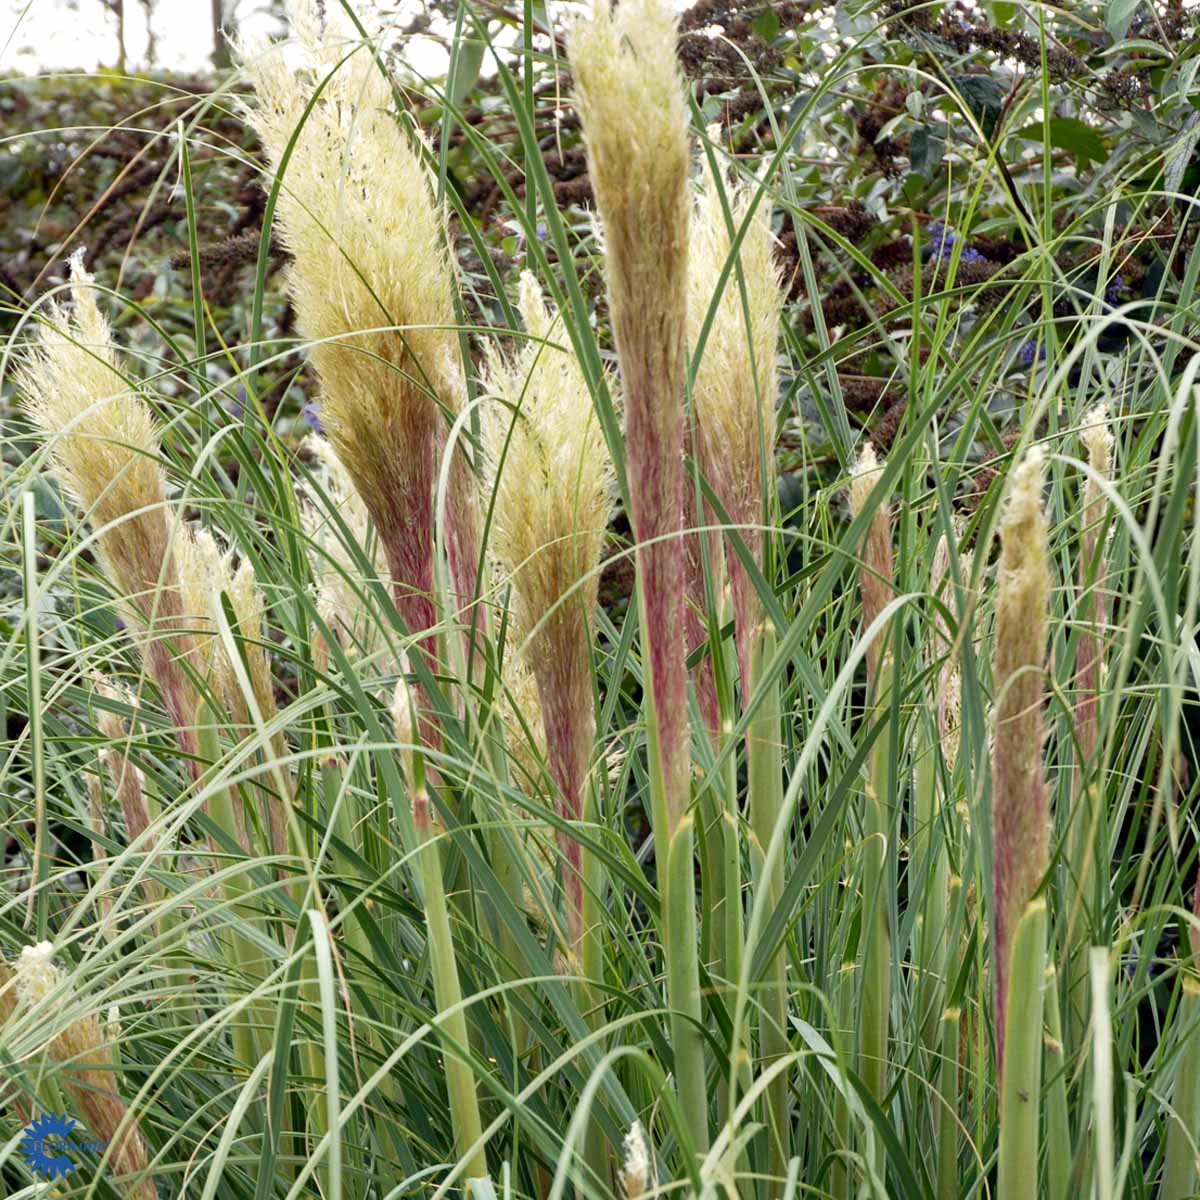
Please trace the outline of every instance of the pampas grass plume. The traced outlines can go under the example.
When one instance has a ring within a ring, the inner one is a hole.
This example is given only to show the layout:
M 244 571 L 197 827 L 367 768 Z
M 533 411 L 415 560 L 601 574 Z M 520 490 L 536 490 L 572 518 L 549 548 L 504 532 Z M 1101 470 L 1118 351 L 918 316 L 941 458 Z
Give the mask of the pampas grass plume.
M 520 307 L 530 339 L 510 358 L 490 355 L 486 385 L 496 401 L 486 425 L 489 480 L 494 495 L 492 549 L 513 586 L 517 637 L 529 639 L 526 656 L 537 682 L 550 769 L 559 788 L 562 814 L 570 820 L 581 820 L 594 731 L 591 618 L 597 604 L 599 558 L 612 506 L 613 470 L 582 370 L 573 353 L 556 348 L 551 339 L 564 337 L 557 312 L 547 306 L 535 278 L 528 271 L 521 276 Z M 578 933 L 582 902 L 580 843 L 561 830 L 558 838 L 568 866 L 566 878 L 573 939 Z
M 1039 447 L 1031 449 L 1013 471 L 1000 527 L 1001 551 L 998 568 L 994 657 L 996 708 L 992 755 L 992 807 L 995 903 L 994 974 L 996 993 L 999 1058 L 1003 1061 L 1004 1013 L 1011 941 L 1017 924 L 1048 866 L 1047 799 L 1043 771 L 1043 666 L 1047 641 L 1047 603 L 1049 587 L 1047 523 L 1042 501 L 1044 454 Z
M 109 325 L 96 304 L 94 277 L 84 269 L 79 253 L 70 262 L 72 313 L 52 303 L 33 345 L 16 374 L 16 385 L 31 417 L 49 441 L 51 460 L 61 480 L 85 513 L 97 535 L 100 564 L 134 625 L 141 653 L 177 725 L 178 738 L 186 752 L 194 751 L 195 690 L 178 660 L 194 649 L 182 621 L 174 537 L 166 499 L 166 478 L 161 463 L 158 427 L 148 406 L 126 380 Z M 173 647 L 161 640 L 164 632 L 171 633 Z
M 596 0 L 589 20 L 577 19 L 568 30 L 568 44 L 591 179 L 603 225 L 609 304 L 623 383 L 627 462 L 634 534 L 639 544 L 638 559 L 649 673 L 662 764 L 663 784 L 672 829 L 685 810 L 689 787 L 683 597 L 686 577 L 686 549 L 682 537 L 685 485 L 683 465 L 687 255 L 689 221 L 687 116 L 682 78 L 676 56 L 677 14 L 667 0 L 628 0 L 614 8 L 608 0 Z
M 96 1016 L 89 1014 L 68 1023 L 49 1043 L 49 1052 L 62 1068 L 61 1080 L 90 1131 L 102 1142 L 111 1144 L 110 1168 L 116 1176 L 141 1174 L 141 1180 L 122 1187 L 122 1194 L 137 1200 L 157 1200 L 157 1192 L 148 1172 L 149 1154 L 135 1119 L 130 1118 L 128 1107 L 113 1090 L 113 1050 Z M 14 971 L 18 1000 L 29 1010 L 43 1013 L 58 1010 L 67 995 L 67 983 L 63 971 L 54 961 L 53 947 L 47 941 L 23 948 Z
M 285 60 L 282 46 L 242 46 L 242 56 L 258 99 L 247 111 L 277 173 L 292 144 L 276 210 L 282 241 L 294 256 L 288 287 L 321 384 L 323 421 L 380 534 L 392 575 L 398 610 L 412 633 L 422 633 L 434 626 L 434 490 L 441 431 L 439 401 L 455 411 L 461 407 L 465 388 L 458 363 L 451 265 L 446 250 L 443 214 L 435 207 L 429 175 L 413 140 L 396 118 L 388 82 L 368 48 L 338 43 L 310 0 L 291 8 L 307 64 L 297 72 Z M 469 559 L 470 533 L 459 530 L 453 539 Z M 347 56 L 326 80 L 329 68 Z
M 775 400 L 778 388 L 777 349 L 783 295 L 773 255 L 769 204 L 752 181 L 736 181 L 724 188 L 734 232 L 750 220 L 736 256 L 745 295 L 744 305 L 738 269 L 729 270 L 694 374 L 693 405 L 699 432 L 700 465 L 756 562 L 762 566 L 762 496 L 774 493 Z M 721 194 L 706 157 L 701 157 L 701 187 L 692 211 L 689 249 L 687 314 L 689 341 L 695 347 L 733 250 L 733 236 L 723 208 Z M 750 633 L 761 619 L 757 598 L 742 561 L 731 551 L 727 557 L 737 620 L 740 667 L 748 687 Z
M 893 571 L 891 517 L 889 505 L 885 497 L 876 504 L 863 544 L 862 561 L 859 574 L 864 627 L 869 627 L 891 600 Z M 849 491 L 849 503 L 852 516 L 857 519 L 871 501 L 883 471 L 872 443 L 866 442 L 853 469 Z M 873 685 L 877 679 L 882 655 L 886 640 L 886 633 L 881 633 L 872 640 L 867 652 L 868 674 Z

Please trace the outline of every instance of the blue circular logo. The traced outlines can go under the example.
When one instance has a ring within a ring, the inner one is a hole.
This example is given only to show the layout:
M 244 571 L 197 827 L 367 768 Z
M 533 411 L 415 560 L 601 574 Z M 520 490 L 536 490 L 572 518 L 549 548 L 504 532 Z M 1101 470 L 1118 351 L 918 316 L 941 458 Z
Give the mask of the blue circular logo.
M 35 1118 L 26 1129 L 18 1149 L 32 1172 L 46 1179 L 55 1179 L 64 1177 L 75 1170 L 75 1163 L 65 1154 L 66 1144 L 77 1121 L 63 1114 L 45 1113 Z

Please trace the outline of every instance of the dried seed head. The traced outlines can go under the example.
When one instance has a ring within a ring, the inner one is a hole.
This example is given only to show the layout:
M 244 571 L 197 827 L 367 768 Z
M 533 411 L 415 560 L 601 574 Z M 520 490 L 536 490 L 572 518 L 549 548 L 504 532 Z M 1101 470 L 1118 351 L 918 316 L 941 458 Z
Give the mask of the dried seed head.
M 652 1186 L 652 1167 L 648 1145 L 640 1121 L 635 1120 L 626 1135 L 623 1143 L 624 1161 L 620 1176 L 622 1187 L 626 1200 L 639 1200 Z
M 1002 1063 L 1005 990 L 1012 937 L 1024 908 L 1034 894 L 1048 863 L 1048 814 L 1043 772 L 1043 668 L 1047 639 L 1047 604 L 1049 587 L 1047 523 L 1042 501 L 1044 454 L 1038 446 L 1030 450 L 1012 473 L 1006 505 L 1000 523 L 1001 552 L 998 569 L 994 661 L 996 720 L 992 751 L 992 804 L 994 863 L 995 975 L 1000 1054 Z

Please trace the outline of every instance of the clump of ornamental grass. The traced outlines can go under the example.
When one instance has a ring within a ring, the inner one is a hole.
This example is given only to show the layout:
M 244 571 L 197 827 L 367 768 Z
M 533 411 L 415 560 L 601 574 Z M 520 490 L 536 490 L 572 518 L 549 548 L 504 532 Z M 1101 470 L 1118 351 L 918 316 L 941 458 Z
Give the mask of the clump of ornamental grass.
M 557 312 L 546 304 L 535 278 L 527 272 L 521 276 L 520 309 L 529 336 L 519 353 L 510 357 L 490 355 L 486 386 L 497 402 L 488 414 L 486 433 L 490 482 L 494 497 L 490 546 L 512 587 L 516 638 L 536 680 L 549 768 L 559 791 L 559 812 L 566 821 L 582 821 L 595 735 L 591 626 L 599 585 L 598 564 L 612 505 L 612 467 L 582 371 L 574 354 L 553 344 L 565 336 Z M 566 830 L 559 830 L 571 954 L 581 954 L 584 934 L 584 872 L 580 842 Z
M 60 1068 L 57 1077 L 92 1134 L 107 1145 L 109 1168 L 117 1180 L 121 1195 L 132 1200 L 157 1200 L 157 1193 L 149 1172 L 149 1154 L 136 1118 L 117 1092 L 113 1048 L 93 1013 L 64 1022 L 58 1017 L 67 998 L 67 981 L 61 968 L 55 963 L 52 944 L 45 942 L 24 948 L 15 966 L 15 991 L 20 1004 L 30 1012 L 62 1026 L 50 1039 L 45 1050 Z
M 431 659 L 435 654 L 435 486 L 440 452 L 446 443 L 443 411 L 459 412 L 466 397 L 455 330 L 452 267 L 446 251 L 444 215 L 436 208 L 430 178 L 416 143 L 395 112 L 388 80 L 370 47 L 342 37 L 331 7 L 329 28 L 311 0 L 301 0 L 291 10 L 303 63 L 295 69 L 281 44 L 243 46 L 243 60 L 257 97 L 247 110 L 280 184 L 276 215 L 281 240 L 294 257 L 287 285 L 321 385 L 322 424 L 372 517 L 385 553 L 398 613 Z M 463 603 L 474 596 L 478 543 L 471 477 L 460 452 L 455 455 L 448 546 L 456 588 Z
M 166 477 L 161 462 L 159 429 L 151 411 L 128 376 L 115 348 L 110 326 L 96 303 L 94 280 L 77 254 L 70 262 L 72 311 L 50 302 L 32 346 L 16 372 L 16 386 L 28 412 L 48 440 L 51 460 L 61 481 L 84 512 L 95 534 L 101 567 L 120 602 L 149 675 L 158 686 L 184 753 L 194 755 L 197 693 L 184 664 L 195 648 L 184 613 L 179 580 L 179 532 L 168 505 Z
M 693 868 L 694 824 L 689 808 L 690 778 L 684 599 L 687 571 L 685 529 L 684 406 L 689 200 L 688 118 L 676 49 L 677 13 L 665 0 L 629 0 L 614 8 L 608 0 L 596 0 L 589 18 L 573 21 L 567 40 L 590 175 L 602 225 L 608 299 L 622 382 L 630 515 L 637 546 L 638 587 L 648 718 L 651 808 L 664 912 L 668 999 L 671 1008 L 676 1084 L 693 1144 L 701 1151 L 709 1145 Z
M 1046 903 L 1037 893 L 1048 865 L 1048 808 L 1043 761 L 1043 688 L 1049 582 L 1047 523 L 1042 500 L 1044 453 L 1037 447 L 1028 451 L 1012 473 L 1000 528 L 1001 550 L 997 571 L 994 646 L 995 726 L 992 745 L 993 915 L 992 969 L 995 994 L 997 1062 L 1001 1078 L 998 1195 L 1007 1200 L 1036 1194 L 1043 1034 L 1043 982 L 1046 952 Z

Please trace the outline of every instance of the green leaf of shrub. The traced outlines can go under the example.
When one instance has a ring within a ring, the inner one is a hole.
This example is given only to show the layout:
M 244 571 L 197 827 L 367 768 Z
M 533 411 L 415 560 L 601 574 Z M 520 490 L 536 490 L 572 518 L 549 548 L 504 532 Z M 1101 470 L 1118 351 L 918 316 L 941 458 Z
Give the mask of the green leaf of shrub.
M 1140 5 L 1141 0 L 1110 0 L 1106 14 L 1106 27 L 1110 35 L 1116 40 L 1121 40 L 1134 14 Z
M 927 180 L 931 181 L 943 158 L 944 146 L 944 137 L 931 126 L 925 125 L 911 133 L 909 144 L 909 154 L 912 171 Z
M 1079 167 L 1084 168 L 1091 162 L 1105 162 L 1109 156 L 1109 151 L 1099 131 L 1076 118 L 1056 117 L 1049 120 L 1049 139 L 1052 146 L 1069 151 L 1075 155 Z M 1038 121 L 1015 131 L 1014 136 L 1031 141 L 1042 142 L 1044 134 L 1043 125 Z
M 780 19 L 778 14 L 773 8 L 767 7 L 752 21 L 752 29 L 755 35 L 767 42 L 772 41 L 780 32 Z

